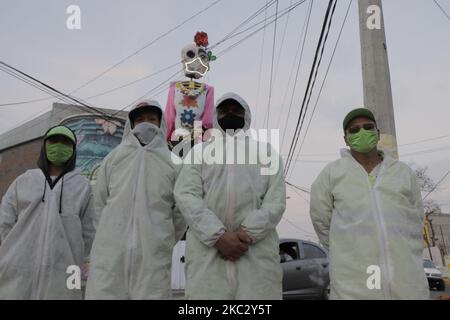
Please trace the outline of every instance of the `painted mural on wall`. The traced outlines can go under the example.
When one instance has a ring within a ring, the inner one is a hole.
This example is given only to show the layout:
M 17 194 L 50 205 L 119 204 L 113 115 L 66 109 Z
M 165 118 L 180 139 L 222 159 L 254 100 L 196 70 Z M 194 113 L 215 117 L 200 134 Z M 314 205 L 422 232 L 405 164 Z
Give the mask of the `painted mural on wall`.
M 77 149 L 77 159 L 76 166 L 81 172 L 84 175 L 90 179 L 92 183 L 95 183 L 96 173 L 102 161 L 115 147 L 119 145 L 122 139 L 125 122 L 123 119 L 117 118 L 110 120 L 105 120 L 93 115 L 87 115 L 83 116 L 76 116 L 64 120 L 60 123 L 65 125 L 75 132 L 78 140 Z

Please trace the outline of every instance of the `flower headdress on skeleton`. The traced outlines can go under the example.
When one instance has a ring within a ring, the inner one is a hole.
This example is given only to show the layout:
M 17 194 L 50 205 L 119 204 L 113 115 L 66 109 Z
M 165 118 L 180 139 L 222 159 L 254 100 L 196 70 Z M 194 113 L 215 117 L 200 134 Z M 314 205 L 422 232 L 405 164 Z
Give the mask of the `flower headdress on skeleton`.
M 182 62 L 184 71 L 186 76 L 190 78 L 198 79 L 202 77 L 209 71 L 210 67 L 209 65 L 210 61 L 216 60 L 216 58 L 208 48 L 209 42 L 207 33 L 203 32 L 197 32 L 194 38 L 194 41 L 183 48 L 181 54 Z

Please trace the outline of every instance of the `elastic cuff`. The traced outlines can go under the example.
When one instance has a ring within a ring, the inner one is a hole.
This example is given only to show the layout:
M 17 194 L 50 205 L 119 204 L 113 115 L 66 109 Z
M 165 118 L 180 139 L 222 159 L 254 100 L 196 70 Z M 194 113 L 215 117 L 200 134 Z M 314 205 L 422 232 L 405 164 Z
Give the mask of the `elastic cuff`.
M 216 236 L 212 243 L 211 247 L 214 247 L 216 243 L 222 236 L 226 231 L 224 228 L 220 229 L 215 235 Z

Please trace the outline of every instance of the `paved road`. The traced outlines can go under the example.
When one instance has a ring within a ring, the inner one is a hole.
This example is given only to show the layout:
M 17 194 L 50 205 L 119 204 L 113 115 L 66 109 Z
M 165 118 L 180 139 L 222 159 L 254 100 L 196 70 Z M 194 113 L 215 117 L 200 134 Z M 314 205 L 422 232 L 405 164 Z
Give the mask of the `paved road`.
M 437 299 L 441 296 L 444 296 L 450 299 L 450 285 L 448 284 L 446 285 L 446 289 L 447 290 L 443 291 L 430 290 L 430 298 L 433 299 Z
M 439 297 L 444 296 L 449 297 L 450 299 L 450 285 L 447 285 L 445 291 L 442 291 L 430 290 L 430 298 L 433 299 L 439 299 Z M 184 292 L 180 291 L 176 292 L 173 292 L 173 298 L 171 299 L 178 300 L 183 300 L 184 298 Z

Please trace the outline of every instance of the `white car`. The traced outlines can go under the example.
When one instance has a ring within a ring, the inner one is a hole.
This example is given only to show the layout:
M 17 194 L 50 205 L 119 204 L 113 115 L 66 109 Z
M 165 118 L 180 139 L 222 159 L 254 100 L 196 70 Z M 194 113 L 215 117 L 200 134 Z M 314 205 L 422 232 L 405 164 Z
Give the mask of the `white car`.
M 445 283 L 442 277 L 442 274 L 440 270 L 438 270 L 432 261 L 428 259 L 424 259 L 424 270 L 428 280 L 430 290 L 431 289 L 435 288 L 439 291 L 444 291 L 445 289 Z

